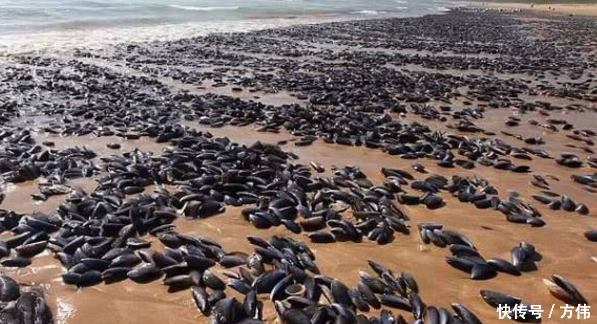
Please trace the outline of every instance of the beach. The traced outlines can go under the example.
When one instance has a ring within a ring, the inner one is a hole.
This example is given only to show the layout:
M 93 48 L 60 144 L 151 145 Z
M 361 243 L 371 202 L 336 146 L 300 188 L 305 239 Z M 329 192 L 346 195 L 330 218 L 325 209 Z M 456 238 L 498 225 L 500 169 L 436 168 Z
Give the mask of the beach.
M 597 24 L 592 6 L 556 5 L 555 13 L 542 6 L 490 3 L 444 8 L 441 2 L 404 16 L 401 2 L 384 3 L 383 9 L 356 6 L 346 12 L 320 13 L 203 21 L 192 20 L 139 26 L 24 32 L 0 35 L 0 141 L 0 323 L 80 324 L 283 323 L 357 323 L 494 324 L 512 321 L 500 318 L 499 305 L 538 305 L 544 311 L 542 320 L 526 315 L 531 323 L 592 323 L 576 312 L 562 318 L 564 305 L 594 305 L 597 279 L 597 155 L 595 151 L 597 99 Z
M 597 4 L 585 3 L 534 3 L 498 2 L 473 2 L 469 4 L 474 7 L 484 8 L 514 10 L 533 10 L 543 12 L 578 15 L 588 15 L 593 16 L 597 15 Z

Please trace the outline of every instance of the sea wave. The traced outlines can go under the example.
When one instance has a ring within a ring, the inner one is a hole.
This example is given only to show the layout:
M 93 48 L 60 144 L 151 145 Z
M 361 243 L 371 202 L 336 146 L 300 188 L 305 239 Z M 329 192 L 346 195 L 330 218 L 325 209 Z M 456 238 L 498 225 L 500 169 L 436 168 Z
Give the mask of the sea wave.
M 20 34 L 0 35 L 0 63 L 3 56 L 19 54 L 50 54 L 71 53 L 76 49 L 83 49 L 95 51 L 109 51 L 113 45 L 125 43 L 160 41 L 173 41 L 179 39 L 203 36 L 214 33 L 225 33 L 248 32 L 254 30 L 290 26 L 300 24 L 312 24 L 339 21 L 344 21 L 348 17 L 338 16 L 321 17 L 317 16 L 305 16 L 297 18 L 280 18 L 252 19 L 233 21 L 196 22 L 190 23 L 163 25 L 128 27 L 92 28 L 94 29 L 71 28 L 62 30 L 28 34 L 26 38 Z
M 360 19 L 372 19 L 387 16 L 416 16 L 439 10 L 429 8 L 434 0 L 425 0 L 427 5 L 422 6 L 410 0 L 411 5 L 397 8 L 399 1 L 385 0 L 384 6 L 357 6 L 335 7 L 319 5 L 323 3 L 329 4 L 340 0 L 254 0 L 260 3 L 278 3 L 278 7 L 252 5 L 251 1 L 243 2 L 229 2 L 221 1 L 222 6 L 212 1 L 193 6 L 181 1 L 177 5 L 161 0 L 151 0 L 146 3 L 140 0 L 73 0 L 69 5 L 57 10 L 46 8 L 51 17 L 33 17 L 33 13 L 46 9 L 32 7 L 23 12 L 7 12 L 0 9 L 0 58 L 5 55 L 20 53 L 37 53 L 68 52 L 75 48 L 107 49 L 113 44 L 159 40 L 171 40 L 199 36 L 214 32 L 234 32 L 306 23 Z M 286 1 L 299 2 L 313 5 L 285 6 L 279 4 Z
M 395 0 L 396 3 L 401 4 L 406 4 L 410 2 L 403 0 L 402 0 Z
M 375 10 L 362 10 L 360 11 L 353 12 L 356 14 L 369 15 L 376 15 L 380 14 L 380 12 Z
M 77 1 L 73 1 L 74 6 L 75 5 L 78 5 L 88 7 L 105 8 L 107 4 L 100 1 L 84 0 L 79 0 Z
M 237 10 L 241 8 L 238 6 L 231 6 L 225 7 L 227 6 L 213 7 L 199 7 L 191 6 L 173 5 L 169 5 L 169 7 L 177 9 L 192 11 L 207 11 L 228 10 Z

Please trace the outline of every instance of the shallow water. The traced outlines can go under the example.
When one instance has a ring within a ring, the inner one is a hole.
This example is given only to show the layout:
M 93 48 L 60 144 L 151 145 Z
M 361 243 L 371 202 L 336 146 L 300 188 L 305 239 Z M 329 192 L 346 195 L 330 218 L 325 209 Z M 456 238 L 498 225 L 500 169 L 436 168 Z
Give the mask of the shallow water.
M 430 0 L 418 1 L 398 0 L 382 0 L 376 1 L 354 0 L 343 1 L 333 0 L 227 0 L 223 1 L 213 0 L 176 0 L 172 1 L 156 0 L 78 0 L 74 1 L 56 0 L 26 0 L 22 1 L 4 0 L 0 2 L 0 19 L 3 27 L 2 34 L 17 30 L 48 28 L 87 28 L 95 26 L 134 25 L 151 25 L 159 23 L 177 23 L 193 21 L 199 22 L 204 21 L 236 20 L 254 17 L 276 17 L 292 15 L 309 15 L 321 13 L 336 14 L 373 15 L 400 12 L 411 15 L 420 14 L 424 11 L 440 11 L 440 3 Z
M 438 0 L 381 0 L 377 1 L 355 0 L 344 1 L 334 0 L 229 0 L 222 1 L 212 0 L 176 0 L 172 1 L 156 0 L 147 1 L 143 0 L 79 0 L 75 1 L 55 0 L 23 0 L 1 0 L 0 5 L 0 54 L 39 51 L 54 52 L 63 48 L 101 46 L 118 42 L 164 40 L 204 35 L 215 32 L 237 32 L 295 24 L 380 17 L 405 17 L 444 12 L 450 6 L 449 2 Z

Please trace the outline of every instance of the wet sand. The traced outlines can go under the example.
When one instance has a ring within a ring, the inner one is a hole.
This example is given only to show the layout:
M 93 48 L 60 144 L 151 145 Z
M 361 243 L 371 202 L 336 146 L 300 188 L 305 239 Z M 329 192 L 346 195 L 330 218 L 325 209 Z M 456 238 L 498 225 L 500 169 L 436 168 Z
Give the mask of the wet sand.
M 560 319 L 562 302 L 554 298 L 543 285 L 542 279 L 558 273 L 574 282 L 590 303 L 597 301 L 597 263 L 590 258 L 597 256 L 597 246 L 584 238 L 583 232 L 597 227 L 597 194 L 589 192 L 569 177 L 573 174 L 596 173 L 587 163 L 580 169 L 566 168 L 549 159 L 534 157 L 532 161 L 523 161 L 535 174 L 556 176 L 560 181 L 550 180 L 552 190 L 587 205 L 591 211 L 587 216 L 561 211 L 553 211 L 530 197 L 541 189 L 531 186 L 532 173 L 520 174 L 479 165 L 473 170 L 440 168 L 434 160 L 418 159 L 430 173 L 414 175 L 421 180 L 432 174 L 474 176 L 484 177 L 499 190 L 499 196 L 505 199 L 512 190 L 520 193 L 522 199 L 536 206 L 547 223 L 545 227 L 537 228 L 507 222 L 503 214 L 495 210 L 482 210 L 460 202 L 446 192 L 439 194 L 447 201 L 444 208 L 430 210 L 422 206 L 400 206 L 410 217 L 411 235 L 397 234 L 394 242 L 383 246 L 364 239 L 363 243 L 341 242 L 330 244 L 310 244 L 306 234 L 292 234 L 282 227 L 265 230 L 257 230 L 243 219 L 240 208 L 228 206 L 226 212 L 206 219 L 192 220 L 179 217 L 174 223 L 181 234 L 206 237 L 216 240 L 228 251 L 253 252 L 245 236 L 291 236 L 309 243 L 322 272 L 352 286 L 358 284 L 358 272 L 362 270 L 371 273 L 366 260 L 378 261 L 396 272 L 408 271 L 417 279 L 422 297 L 428 305 L 448 308 L 456 302 L 466 305 L 485 323 L 502 323 L 495 309 L 485 304 L 478 293 L 482 288 L 520 296 L 527 304 L 541 305 L 546 314 L 553 303 L 557 306 L 552 317 L 544 323 L 579 323 L 576 319 Z M 206 323 L 210 320 L 195 308 L 189 289 L 170 294 L 160 280 L 147 284 L 139 284 L 129 281 L 80 289 L 63 284 L 60 275 L 64 272 L 58 261 L 47 251 L 34 258 L 31 266 L 19 270 L 0 269 L 25 285 L 41 285 L 45 291 L 56 322 L 61 324 L 140 323 L 154 324 L 185 323 Z M 296 137 L 284 129 L 276 133 L 259 131 L 258 125 L 210 127 L 193 120 L 180 122 L 185 126 L 228 138 L 232 141 L 248 145 L 258 141 L 275 144 L 283 140 L 291 140 L 281 148 L 298 156 L 296 163 L 308 164 L 313 160 L 326 167 L 328 177 L 332 166 L 357 165 L 376 185 L 383 182 L 382 167 L 399 168 L 411 171 L 412 161 L 389 155 L 379 150 L 325 143 L 320 140 L 309 146 L 294 146 Z M 520 278 L 501 273 L 491 281 L 471 281 L 468 275 L 449 266 L 444 260 L 450 251 L 422 243 L 415 226 L 423 222 L 438 222 L 469 237 L 485 258 L 499 257 L 509 261 L 511 248 L 523 241 L 532 243 L 543 256 L 536 271 L 524 273 Z M 209 76 L 202 82 L 176 80 L 161 74 L 168 69 L 168 64 L 158 64 L 162 70 L 157 75 L 143 72 L 141 64 L 126 63 L 126 68 L 112 58 L 74 58 L 125 74 L 152 78 L 162 83 L 167 89 L 200 95 L 214 93 L 275 106 L 286 104 L 308 105 L 308 101 L 297 97 L 297 88 L 284 89 L 280 84 L 261 87 L 244 86 L 241 92 L 234 91 L 232 83 L 216 89 L 212 86 L 217 82 Z M 484 118 L 473 120 L 477 125 L 514 146 L 523 146 L 520 141 L 499 132 L 506 131 L 520 135 L 524 138 L 542 136 L 547 144 L 535 146 L 547 150 L 554 158 L 565 152 L 575 152 L 584 162 L 591 154 L 566 146 L 574 142 L 561 131 L 556 132 L 527 124 L 533 118 L 544 124 L 546 117 L 536 111 L 520 114 L 516 108 L 486 109 Z M 61 136 L 48 134 L 38 129 L 34 137 L 38 143 L 50 139 L 58 150 L 76 146 L 86 146 L 98 154 L 94 161 L 100 165 L 102 157 L 138 149 L 159 155 L 169 146 L 144 137 L 136 140 L 112 136 L 98 137 L 92 134 L 77 136 Z M 8 184 L 2 208 L 26 214 L 37 212 L 52 214 L 65 197 L 59 196 L 50 197 L 47 202 L 33 203 L 29 195 L 37 191 L 38 179 L 21 184 Z M 571 98 L 549 97 L 545 100 L 562 105 L 578 103 L 584 106 L 584 112 L 562 110 L 550 112 L 549 118 L 563 118 L 578 128 L 597 130 L 594 125 L 596 102 Z M 441 131 L 468 136 L 477 136 L 447 128 L 443 121 L 425 119 L 411 113 L 404 114 L 390 113 L 394 119 L 405 122 L 416 121 Z M 247 57 L 249 64 L 264 65 L 272 58 L 265 54 L 263 63 L 250 54 L 252 49 L 242 48 L 230 51 Z M 69 184 L 93 192 L 99 174 L 92 179 L 73 180 Z M 273 306 L 265 295 L 259 297 L 266 304 L 264 320 L 269 323 L 277 322 Z M 324 53 L 317 51 L 300 60 L 302 69 L 317 64 Z M 510 115 L 521 116 L 520 126 L 509 128 L 503 124 Z M 464 106 L 463 99 L 449 98 L 449 105 L 458 111 Z M 528 94 L 519 96 L 524 103 L 546 99 Z M 369 48 L 355 47 L 366 53 L 379 53 L 373 42 Z M 145 236 L 155 249 L 163 247 L 155 237 Z M 287 63 L 290 67 L 282 67 L 277 73 L 293 73 L 294 64 Z M 395 66 L 402 73 L 414 73 L 411 66 Z M 118 150 L 108 149 L 105 144 L 119 142 L 123 147 Z M 522 80 L 517 75 L 502 73 L 505 79 Z M 458 70 L 442 70 L 441 74 L 458 75 Z M 401 314 L 410 320 L 412 316 L 406 312 L 393 310 L 394 314 Z M 585 74 L 597 72 L 594 65 L 587 67 Z M 326 59 L 327 63 L 344 64 L 345 62 Z M 259 71 L 252 70 L 248 75 L 260 75 Z M 589 53 L 597 49 L 587 45 Z M 472 108 L 481 103 L 473 100 Z M 219 80 L 231 75 L 225 72 Z M 426 69 L 417 73 L 433 73 Z M 483 76 L 493 73 L 480 71 Z M 223 269 L 217 268 L 216 273 L 221 274 Z M 207 61 L 202 63 L 227 64 Z M 146 193 L 156 188 L 149 186 Z
M 591 287 L 597 281 L 596 264 L 591 258 L 597 254 L 594 243 L 589 242 L 580 234 L 597 225 L 594 212 L 587 216 L 580 216 L 562 211 L 552 211 L 545 207 L 538 206 L 548 224 L 542 228 L 532 228 L 508 223 L 498 211 L 477 210 L 471 205 L 465 205 L 443 193 L 448 207 L 437 210 L 428 210 L 424 207 L 401 206 L 411 218 L 411 224 L 426 222 L 438 222 L 471 238 L 484 256 L 510 259 L 510 248 L 522 241 L 533 243 L 544 258 L 538 265 L 539 270 L 519 277 L 502 274 L 489 281 L 472 282 L 467 275 L 455 270 L 445 263 L 446 250 L 423 244 L 415 231 L 408 236 L 399 235 L 394 243 L 383 246 L 370 242 L 357 243 L 309 244 L 323 273 L 329 274 L 352 286 L 358 284 L 358 270 L 370 271 L 366 260 L 375 260 L 397 271 L 408 271 L 414 275 L 420 287 L 421 295 L 428 304 L 447 307 L 453 302 L 464 303 L 476 312 L 485 323 L 500 323 L 496 311 L 482 302 L 478 293 L 483 288 L 520 296 L 529 303 L 542 305 L 544 309 L 556 304 L 555 315 L 563 304 L 551 296 L 540 280 L 556 273 L 570 279 L 580 287 L 589 301 L 597 299 L 597 294 Z M 134 322 L 157 323 L 186 323 L 207 322 L 208 318 L 200 314 L 193 303 L 188 290 L 169 294 L 159 281 L 144 285 L 128 282 L 77 289 L 63 284 L 60 278 L 61 266 L 48 254 L 35 258 L 32 266 L 22 270 L 6 272 L 16 275 L 22 283 L 42 285 L 47 291 L 50 304 L 56 312 L 58 323 L 127 323 Z M 225 213 L 203 220 L 180 219 L 175 223 L 180 233 L 216 239 L 228 251 L 252 252 L 244 237 L 251 235 L 266 237 L 274 235 L 290 235 L 286 229 L 258 230 L 246 223 L 240 213 L 241 209 L 229 207 Z M 379 169 L 383 167 L 410 169 L 410 163 L 371 149 L 345 148 L 318 142 L 312 146 L 301 148 L 288 146 L 288 150 L 304 157 L 297 162 L 308 164 L 314 157 L 327 168 L 333 165 L 358 165 L 376 183 L 383 181 Z M 502 194 L 514 189 L 530 201 L 530 195 L 537 191 L 529 183 L 530 175 L 517 175 L 482 167 L 472 173 L 487 178 Z M 553 187 L 554 191 L 569 194 L 573 199 L 586 203 L 591 210 L 597 210 L 596 194 L 587 193 L 571 181 L 567 172 L 549 162 L 532 164 L 534 168 L 561 178 Z M 241 128 L 226 127 L 219 129 L 205 129 L 217 136 L 226 136 L 241 143 L 249 143 L 257 140 L 274 143 L 291 135 L 259 133 L 249 127 Z M 7 195 L 4 208 L 26 213 L 36 211 L 50 212 L 61 199 L 57 198 L 39 205 L 23 205 L 21 201 L 27 201 L 30 190 L 27 186 L 19 186 Z M 125 144 L 158 152 L 163 146 L 140 140 Z M 467 171 L 447 172 L 431 163 L 423 163 L 431 173 L 470 175 Z M 93 147 L 102 148 L 109 140 L 95 138 Z M 548 323 L 576 323 L 575 319 L 570 320 L 557 318 Z M 265 319 L 274 323 L 275 315 L 270 307 Z M 68 144 L 90 143 L 84 137 Z M 307 241 L 306 235 L 292 235 L 297 238 Z M 109 312 L 98 314 L 98 305 Z M 155 237 L 148 237 L 156 245 L 161 245 Z

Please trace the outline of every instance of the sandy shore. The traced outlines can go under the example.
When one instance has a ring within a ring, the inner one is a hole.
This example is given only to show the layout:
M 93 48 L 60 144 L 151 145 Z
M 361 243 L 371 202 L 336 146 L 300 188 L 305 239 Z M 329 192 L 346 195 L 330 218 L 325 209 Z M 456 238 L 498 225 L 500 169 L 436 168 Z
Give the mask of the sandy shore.
M 545 3 L 537 4 L 509 2 L 488 2 L 474 1 L 469 3 L 471 7 L 482 8 L 495 9 L 518 10 L 531 10 L 543 12 L 580 15 L 597 16 L 597 4 L 583 3 L 585 4 L 576 4 L 572 3 L 568 4 L 556 3 L 551 4 Z

